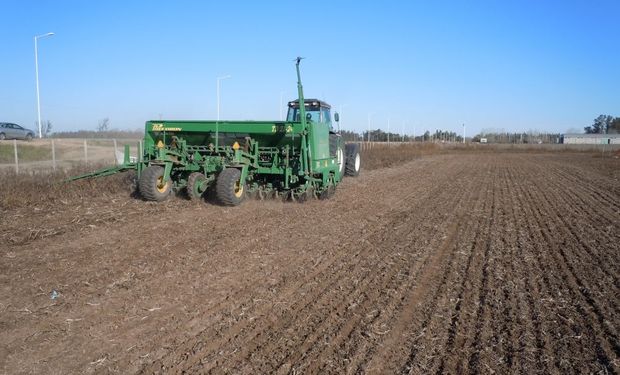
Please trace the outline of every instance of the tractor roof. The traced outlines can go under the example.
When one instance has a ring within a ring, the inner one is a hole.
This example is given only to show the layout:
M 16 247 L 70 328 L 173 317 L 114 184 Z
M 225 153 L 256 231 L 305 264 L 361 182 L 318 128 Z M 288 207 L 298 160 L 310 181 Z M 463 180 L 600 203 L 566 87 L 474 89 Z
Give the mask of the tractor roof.
M 305 106 L 318 106 L 327 108 L 331 108 L 331 106 L 327 103 L 323 101 L 316 99 L 304 99 Z M 290 101 L 288 104 L 289 107 L 293 107 L 295 108 L 299 107 L 299 101 L 297 98 L 296 100 Z

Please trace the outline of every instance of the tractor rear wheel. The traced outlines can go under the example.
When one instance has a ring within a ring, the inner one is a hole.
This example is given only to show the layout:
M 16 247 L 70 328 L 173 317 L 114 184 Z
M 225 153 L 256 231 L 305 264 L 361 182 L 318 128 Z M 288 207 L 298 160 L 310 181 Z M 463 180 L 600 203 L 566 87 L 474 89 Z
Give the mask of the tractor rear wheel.
M 187 192 L 187 196 L 188 196 L 190 200 L 199 200 L 203 195 L 205 191 L 203 189 L 203 185 L 206 180 L 206 178 L 204 174 L 198 172 L 194 172 L 189 175 L 186 188 Z
M 354 177 L 359 175 L 361 167 L 361 160 L 359 150 L 359 144 L 347 144 L 345 147 L 346 160 L 345 169 L 345 175 Z
M 143 170 L 139 180 L 139 189 L 140 193 L 144 199 L 152 201 L 164 201 L 170 196 L 172 184 L 170 179 L 164 183 L 164 168 L 160 166 L 150 166 Z
M 235 168 L 226 168 L 219 175 L 216 182 L 215 191 L 217 199 L 224 205 L 233 206 L 239 205 L 245 199 L 245 181 L 240 181 L 241 171 Z

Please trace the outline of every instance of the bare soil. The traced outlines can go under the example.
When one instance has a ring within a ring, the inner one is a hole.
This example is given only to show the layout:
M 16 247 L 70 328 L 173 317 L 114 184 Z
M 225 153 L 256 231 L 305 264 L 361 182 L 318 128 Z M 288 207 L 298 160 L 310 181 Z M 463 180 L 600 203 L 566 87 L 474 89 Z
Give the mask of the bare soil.
M 0 210 L 0 372 L 10 374 L 33 373 L 59 374 L 76 373 L 335 373 L 499 373 L 545 374 L 620 373 L 620 159 L 597 159 L 588 154 L 466 153 L 424 156 L 396 167 L 366 171 L 358 178 L 345 180 L 332 200 L 292 203 L 250 201 L 238 207 L 230 208 L 176 199 L 160 204 L 141 201 L 121 191 L 94 198 L 47 202 Z

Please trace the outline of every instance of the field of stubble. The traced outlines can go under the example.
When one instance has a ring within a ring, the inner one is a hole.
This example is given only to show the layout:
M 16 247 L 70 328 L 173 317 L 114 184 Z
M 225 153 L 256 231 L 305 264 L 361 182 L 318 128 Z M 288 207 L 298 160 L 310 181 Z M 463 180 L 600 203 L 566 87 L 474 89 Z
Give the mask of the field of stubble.
M 315 373 L 523 373 L 620 373 L 620 161 L 570 153 L 471 152 L 428 155 L 391 167 L 363 171 L 361 177 L 345 179 L 332 200 L 298 203 L 253 200 L 232 208 L 189 202 L 179 198 L 158 204 L 141 201 L 120 188 L 96 197 L 75 196 L 0 209 L 0 373 L 36 373 L 273 373 L 284 374 Z M 60 295 L 50 299 L 52 289 Z

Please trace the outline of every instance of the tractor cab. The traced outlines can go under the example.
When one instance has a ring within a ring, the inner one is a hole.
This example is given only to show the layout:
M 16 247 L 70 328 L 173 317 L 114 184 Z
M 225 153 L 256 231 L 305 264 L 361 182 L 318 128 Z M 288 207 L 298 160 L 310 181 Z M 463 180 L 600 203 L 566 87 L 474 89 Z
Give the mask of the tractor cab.
M 332 127 L 331 110 L 331 106 L 325 102 L 315 99 L 304 99 L 306 121 L 309 123 L 318 123 L 327 124 L 331 130 Z M 301 113 L 299 105 L 299 100 L 295 100 L 288 103 L 288 108 L 287 121 L 292 122 L 301 122 Z

